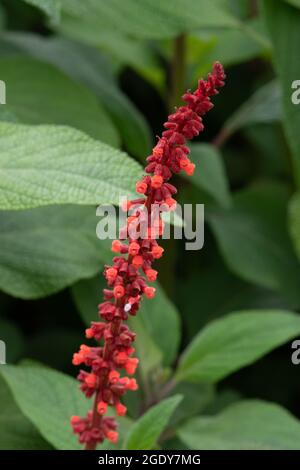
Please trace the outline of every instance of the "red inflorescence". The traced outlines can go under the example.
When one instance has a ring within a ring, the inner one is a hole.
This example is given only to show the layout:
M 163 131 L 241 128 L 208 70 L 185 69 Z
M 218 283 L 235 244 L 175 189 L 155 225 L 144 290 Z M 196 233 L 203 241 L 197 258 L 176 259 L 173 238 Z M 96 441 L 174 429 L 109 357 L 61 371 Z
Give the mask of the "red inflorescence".
M 199 80 L 195 93 L 187 92 L 182 97 L 186 104 L 170 115 L 164 126 L 165 130 L 147 159 L 148 163 L 145 169 L 146 175 L 136 184 L 136 191 L 144 196 L 134 201 L 126 201 L 122 207 L 125 211 L 134 208 L 123 231 L 122 241 L 116 240 L 112 242 L 112 251 L 119 254 L 113 258 L 113 266 L 105 266 L 104 273 L 109 289 L 104 289 L 104 302 L 99 305 L 99 317 L 104 321 L 92 322 L 86 333 L 86 337 L 101 342 L 99 347 L 81 346 L 79 351 L 73 355 L 73 365 L 86 365 L 90 372 L 81 370 L 78 376 L 83 393 L 88 397 L 95 397 L 93 410 L 89 411 L 86 417 L 72 416 L 71 421 L 74 433 L 79 434 L 79 441 L 85 444 L 87 449 L 93 449 L 105 439 L 115 443 L 118 439 L 115 418 L 105 416 L 108 406 L 114 407 L 117 415 L 124 416 L 127 408 L 121 403 L 121 398 L 127 390 L 136 390 L 138 387 L 135 379 L 120 375 L 120 370 L 129 375 L 134 375 L 139 359 L 132 357 L 135 350 L 132 346 L 136 335 L 124 324 L 129 315 L 136 315 L 143 295 L 151 299 L 155 296 L 155 288 L 147 285 L 147 281 L 152 282 L 156 280 L 157 271 L 152 268 L 152 263 L 161 257 L 164 250 L 157 244 L 157 237 L 163 233 L 163 223 L 160 217 L 156 220 L 144 215 L 142 208 L 150 209 L 154 205 L 159 206 L 162 211 L 174 210 L 177 202 L 173 199 L 177 189 L 168 182 L 173 173 L 179 173 L 182 169 L 188 176 L 193 174 L 196 165 L 189 160 L 189 150 L 185 143 L 199 134 L 203 129 L 202 116 L 213 107 L 210 97 L 218 93 L 218 88 L 223 87 L 225 75 L 221 64 L 216 62 L 207 80 Z M 139 237 L 132 235 L 142 223 L 146 221 L 146 233 Z

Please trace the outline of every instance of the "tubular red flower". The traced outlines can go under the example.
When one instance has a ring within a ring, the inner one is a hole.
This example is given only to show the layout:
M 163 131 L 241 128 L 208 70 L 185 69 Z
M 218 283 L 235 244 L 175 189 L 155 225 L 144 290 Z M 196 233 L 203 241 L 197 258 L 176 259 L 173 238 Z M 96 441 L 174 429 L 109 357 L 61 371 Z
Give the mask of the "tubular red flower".
M 124 324 L 129 315 L 136 315 L 143 297 L 154 298 L 155 288 L 148 286 L 146 281 L 155 281 L 157 273 L 152 267 L 153 262 L 161 257 L 164 250 L 157 244 L 157 237 L 163 233 L 163 223 L 160 215 L 153 222 L 151 217 L 145 217 L 142 208 L 151 209 L 155 205 L 166 211 L 174 210 L 176 202 L 173 197 L 178 190 L 168 182 L 173 174 L 182 171 L 189 175 L 193 174 L 196 165 L 188 158 L 189 150 L 185 145 L 186 141 L 196 137 L 203 129 L 202 116 L 213 107 L 210 98 L 218 93 L 218 89 L 224 86 L 225 75 L 221 63 L 215 63 L 213 69 L 207 80 L 199 80 L 197 89 L 193 92 L 186 92 L 182 97 L 186 104 L 175 111 L 164 125 L 164 131 L 147 159 L 148 163 L 145 169 L 146 175 L 136 185 L 136 192 L 144 196 L 134 201 L 126 201 L 122 206 L 124 210 L 138 206 L 128 218 L 124 232 L 127 236 L 128 245 L 116 239 L 112 243 L 112 251 L 119 254 L 113 260 L 113 265 L 105 267 L 104 273 L 109 289 L 103 289 L 105 301 L 98 307 L 101 322 L 92 322 L 91 327 L 86 330 L 86 337 L 104 342 L 102 347 L 92 347 L 81 345 L 79 352 L 73 355 L 73 365 L 83 364 L 90 369 L 90 373 L 81 370 L 78 376 L 83 393 L 88 397 L 94 396 L 94 408 L 83 418 L 72 416 L 71 423 L 74 433 L 79 434 L 79 442 L 84 443 L 87 449 L 95 449 L 96 445 L 107 439 L 112 442 L 116 442 L 118 438 L 116 419 L 105 416 L 108 406 L 115 408 L 117 415 L 124 416 L 127 408 L 122 404 L 120 399 L 127 390 L 138 390 L 136 381 L 125 376 L 121 377 L 119 370 L 133 376 L 139 360 L 131 355 L 136 351 L 132 346 L 136 335 Z M 135 237 L 131 236 L 131 230 L 139 228 L 146 221 L 146 236 Z

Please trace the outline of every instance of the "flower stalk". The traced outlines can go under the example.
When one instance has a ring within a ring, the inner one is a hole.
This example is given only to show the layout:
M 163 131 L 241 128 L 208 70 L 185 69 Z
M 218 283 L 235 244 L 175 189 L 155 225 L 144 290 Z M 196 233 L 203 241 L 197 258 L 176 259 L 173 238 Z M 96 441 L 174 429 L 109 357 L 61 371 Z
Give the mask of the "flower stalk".
M 116 255 L 111 266 L 105 266 L 104 273 L 108 288 L 104 290 L 104 301 L 99 306 L 99 316 L 102 321 L 92 322 L 86 333 L 86 338 L 96 340 L 97 346 L 81 345 L 79 352 L 75 353 L 72 361 L 75 366 L 85 365 L 89 371 L 81 370 L 78 376 L 82 392 L 89 398 L 94 397 L 94 406 L 85 417 L 72 416 L 71 423 L 74 433 L 78 434 L 80 443 L 85 444 L 86 450 L 92 450 L 106 439 L 114 443 L 118 438 L 116 418 L 107 415 L 108 407 L 114 408 L 117 415 L 124 416 L 127 410 L 121 399 L 127 390 L 136 391 L 138 387 L 135 378 L 130 378 L 135 372 L 139 360 L 133 356 L 135 350 L 133 346 L 135 335 L 125 323 L 129 315 L 135 316 L 139 309 L 143 296 L 152 299 L 155 295 L 155 288 L 148 284 L 155 281 L 158 273 L 153 267 L 153 263 L 163 255 L 163 249 L 156 240 L 163 234 L 163 223 L 160 212 L 174 210 L 176 206 L 175 195 L 177 190 L 169 181 L 174 173 L 185 172 L 188 176 L 193 174 L 196 165 L 189 159 L 189 150 L 185 143 L 197 136 L 203 129 L 202 116 L 213 107 L 210 98 L 218 93 L 218 89 L 224 86 L 225 75 L 221 63 L 215 63 L 213 69 L 207 80 L 199 80 L 197 89 L 193 92 L 187 91 L 182 98 L 186 105 L 180 107 L 170 115 L 164 125 L 165 129 L 148 158 L 144 177 L 135 185 L 139 198 L 133 201 L 124 201 L 123 210 L 130 213 L 126 225 L 122 230 L 120 240 L 112 241 L 112 250 Z M 152 207 L 159 207 L 158 217 L 152 217 Z

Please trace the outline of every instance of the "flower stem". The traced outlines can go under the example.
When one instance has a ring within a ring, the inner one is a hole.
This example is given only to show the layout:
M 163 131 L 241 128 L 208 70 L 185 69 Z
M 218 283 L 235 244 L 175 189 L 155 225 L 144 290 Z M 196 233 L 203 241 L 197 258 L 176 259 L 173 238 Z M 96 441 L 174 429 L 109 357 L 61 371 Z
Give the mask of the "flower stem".
M 177 106 L 180 104 L 182 91 L 185 89 L 186 55 L 186 39 L 185 34 L 181 34 L 174 40 L 173 49 L 173 56 L 171 66 L 171 90 L 169 98 L 169 111 L 173 112 L 175 106 Z

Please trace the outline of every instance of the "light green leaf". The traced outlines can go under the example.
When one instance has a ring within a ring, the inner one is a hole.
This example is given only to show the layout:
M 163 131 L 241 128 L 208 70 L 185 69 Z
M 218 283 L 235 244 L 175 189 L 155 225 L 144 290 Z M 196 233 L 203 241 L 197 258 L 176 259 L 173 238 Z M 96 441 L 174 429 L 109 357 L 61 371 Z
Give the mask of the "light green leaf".
M 61 5 L 61 0 L 21 0 L 23 1 L 38 8 L 48 15 L 51 20 L 54 24 L 58 23 L 60 19 Z
M 243 279 L 276 291 L 296 307 L 300 305 L 299 283 L 300 279 L 300 265 L 296 258 L 288 233 L 286 217 L 288 194 L 284 187 L 274 184 L 263 183 L 239 192 L 235 195 L 233 207 L 229 210 L 212 210 L 207 213 L 208 221 L 215 235 L 223 257 L 227 265 L 232 271 Z
M 187 41 L 187 55 L 193 68 L 193 81 L 196 82 L 199 77 L 209 72 L 211 68 L 211 64 L 217 60 L 220 61 L 225 68 L 251 60 L 264 54 L 269 52 L 271 45 L 269 41 L 261 18 L 256 18 L 246 21 L 241 24 L 239 29 L 231 28 L 201 31 L 188 36 Z
M 1 177 L 0 200 L 0 209 L 13 210 L 37 207 L 52 204 L 65 204 L 69 203 L 82 204 L 119 204 L 119 198 L 127 194 L 131 194 L 134 189 L 136 180 L 141 176 L 140 166 L 126 155 L 104 144 L 92 139 L 83 133 L 71 128 L 60 126 L 30 126 L 8 123 L 0 123 L 0 167 Z
M 142 417 L 135 422 L 130 431 L 125 444 L 125 450 L 148 450 L 153 449 L 156 444 L 159 437 L 166 427 L 170 418 L 182 399 L 182 395 L 177 395 L 162 401 L 148 410 Z
M 170 423 L 171 428 L 180 426 L 188 419 L 194 416 L 202 413 L 204 409 L 212 403 L 215 397 L 215 390 L 213 385 L 209 384 L 200 384 L 182 383 L 177 384 L 172 393 L 172 396 L 177 394 L 182 395 L 183 398 L 182 401 L 175 411 L 171 418 Z
M 222 206 L 229 207 L 231 202 L 231 197 L 229 189 L 228 182 L 221 154 L 216 148 L 209 144 L 204 143 L 202 144 L 195 144 L 191 145 L 191 157 L 197 166 L 193 176 L 189 177 L 189 181 L 192 181 L 195 185 L 208 194 Z
M 289 226 L 291 237 L 293 241 L 296 252 L 298 255 L 299 261 L 300 259 L 300 193 L 295 193 L 297 194 L 294 194 L 290 201 L 289 206 Z
M 296 7 L 300 8 L 300 0 L 284 0 L 287 2 Z
M 75 17 L 79 17 L 85 22 L 90 22 L 92 29 L 97 25 L 98 29 L 117 30 L 121 32 L 135 37 L 155 39 L 173 37 L 184 31 L 191 31 L 203 27 L 231 27 L 236 25 L 237 21 L 226 7 L 223 0 L 199 0 L 196 2 L 193 0 L 174 0 L 171 2 L 162 2 L 158 0 L 141 0 L 137 2 L 134 0 L 126 0 L 120 3 L 118 0 L 86 0 L 84 3 L 80 0 L 64 0 L 62 5 L 63 12 Z
M 156 338 L 152 337 L 143 320 L 139 314 L 135 317 L 129 319 L 129 323 L 131 330 L 135 332 L 136 334 L 135 344 L 137 352 L 137 356 L 140 362 L 140 370 L 142 374 L 144 382 L 149 379 L 151 373 L 156 372 L 160 368 L 162 360 L 162 352 L 157 341 L 155 343 L 155 339 Z
M 300 31 L 299 27 L 300 19 L 300 10 L 289 5 L 282 1 L 264 0 L 263 5 L 263 10 L 265 18 L 272 40 L 274 52 L 274 62 L 279 77 L 282 90 L 283 100 L 283 120 L 286 133 L 293 157 L 295 179 L 299 188 L 300 182 L 300 137 L 299 133 L 300 119 L 300 105 L 295 105 L 292 101 L 292 95 L 295 90 L 291 87 L 294 80 L 299 80 L 300 74 L 300 68 L 298 45 L 300 41 Z
M 161 287 L 156 282 L 155 286 L 156 290 L 156 294 L 154 298 L 150 300 L 146 299 L 143 300 L 141 309 L 139 315 L 147 331 L 157 345 L 163 353 L 163 360 L 164 364 L 170 364 L 176 357 L 181 338 L 181 327 L 180 316 L 174 304 L 170 301 Z
M 60 71 L 51 65 L 28 58 L 20 57 L 0 58 L 1 77 L 7 85 L 7 105 L 0 107 L 0 120 L 7 120 L 8 112 L 13 116 L 12 120 L 27 124 L 61 124 L 71 126 L 83 131 L 95 138 L 117 147 L 119 143 L 119 136 L 109 116 L 100 105 L 94 95 L 84 86 L 73 81 Z
M 230 406 L 217 416 L 209 417 L 201 417 L 192 419 L 176 432 L 179 437 L 190 449 L 219 450 L 293 450 L 300 449 L 300 422 L 286 410 L 278 405 L 257 400 L 247 400 Z
M 224 126 L 224 132 L 230 135 L 243 127 L 260 123 L 270 123 L 276 121 L 280 121 L 282 118 L 281 91 L 277 79 L 268 83 L 254 92 L 254 93 L 226 122 Z
M 50 450 L 51 446 L 41 437 L 37 430 L 25 416 L 21 412 L 17 406 L 5 381 L 1 377 L 0 384 L 0 400 L 1 404 L 0 411 L 0 450 Z M 1 366 L 2 371 L 5 366 Z
M 17 33 L 10 33 L 5 35 L 5 44 L 13 46 L 23 52 L 53 64 L 72 78 L 87 85 L 100 99 L 107 111 L 111 116 L 129 152 L 143 158 L 148 154 L 151 142 L 151 137 L 150 130 L 143 115 L 134 106 L 124 93 L 118 88 L 114 78 L 110 72 L 108 65 L 101 55 L 99 50 L 59 37 L 43 38 L 33 34 Z
M 89 277 L 95 274 L 103 263 L 110 255 L 107 244 L 97 239 L 95 232 L 96 222 L 95 209 L 77 206 L 59 207 L 54 206 L 45 208 L 16 212 L 2 212 L 0 223 L 0 242 L 1 246 L 0 257 L 0 286 L 2 290 L 17 297 L 26 298 L 36 298 L 51 294 L 83 278 Z
M 213 383 L 218 381 L 237 370 L 252 363 L 275 348 L 292 339 L 300 333 L 300 316 L 291 312 L 278 310 L 250 310 L 230 314 L 209 324 L 197 335 L 184 352 L 179 364 L 175 377 L 175 380 L 195 382 Z
M 115 30 L 99 30 L 98 24 L 82 20 L 82 18 L 76 18 L 64 15 L 63 19 L 58 28 L 58 32 L 64 36 L 85 44 L 89 46 L 100 48 L 102 53 L 108 56 L 117 69 L 129 65 L 161 92 L 165 92 L 165 76 L 163 68 L 160 65 L 155 50 L 146 43 L 134 38 L 125 35 Z
M 0 372 L 12 392 L 16 402 L 24 414 L 36 427 L 45 439 L 49 442 L 56 448 L 62 450 L 74 450 L 82 448 L 72 431 L 69 418 L 73 415 L 85 415 L 90 404 L 86 399 L 84 395 L 80 392 L 77 381 L 71 377 L 43 366 L 37 365 L 29 366 L 9 366 L 1 367 Z

